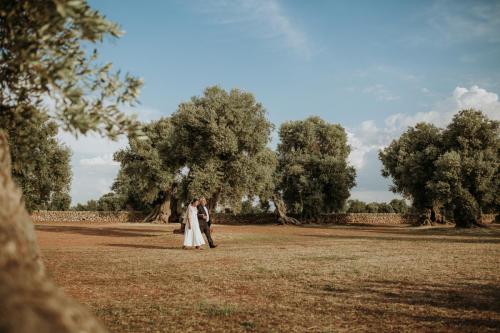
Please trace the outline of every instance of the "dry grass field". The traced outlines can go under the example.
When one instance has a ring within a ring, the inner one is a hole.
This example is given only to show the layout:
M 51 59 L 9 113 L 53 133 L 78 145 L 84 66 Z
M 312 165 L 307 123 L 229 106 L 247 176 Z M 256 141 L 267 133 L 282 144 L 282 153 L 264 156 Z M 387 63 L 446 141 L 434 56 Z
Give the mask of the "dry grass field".
M 37 233 L 47 267 L 54 279 L 71 295 L 89 306 L 112 332 L 403 332 L 487 332 L 500 331 L 500 228 L 459 231 L 449 227 L 435 228 L 417 228 L 406 226 L 344 226 L 322 227 L 246 226 L 216 226 L 214 238 L 220 245 L 217 249 L 181 250 L 182 236 L 171 233 L 177 225 L 112 224 L 68 224 L 36 224 Z

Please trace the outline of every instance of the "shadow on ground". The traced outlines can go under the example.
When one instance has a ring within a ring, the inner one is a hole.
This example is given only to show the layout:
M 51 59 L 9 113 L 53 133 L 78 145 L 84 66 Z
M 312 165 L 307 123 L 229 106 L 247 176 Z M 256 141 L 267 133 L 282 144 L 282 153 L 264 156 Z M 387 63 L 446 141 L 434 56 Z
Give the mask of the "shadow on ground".
M 500 286 L 490 282 L 482 283 L 433 284 L 402 282 L 396 282 L 384 280 L 366 280 L 363 286 L 337 286 L 327 285 L 319 286 L 319 293 L 328 296 L 338 297 L 342 295 L 346 298 L 355 298 L 357 303 L 354 307 L 363 314 L 376 320 L 389 314 L 399 317 L 406 317 L 418 322 L 432 324 L 443 322 L 459 331 L 475 332 L 480 328 L 494 331 L 500 327 L 500 320 L 485 315 L 484 318 L 479 318 L 471 314 L 486 311 L 500 313 Z M 469 313 L 473 318 L 467 318 Z
M 95 236 L 118 237 L 155 237 L 161 235 L 155 234 L 150 234 L 152 231 L 157 233 L 162 231 L 151 229 L 136 229 L 114 228 L 102 228 L 90 227 L 68 226 L 56 226 L 40 225 L 36 225 L 35 228 L 38 231 L 60 233 L 67 233 L 84 235 L 89 236 Z
M 113 247 L 131 248 L 142 249 L 155 249 L 174 250 L 182 250 L 182 246 L 160 246 L 154 245 L 134 244 L 104 244 L 102 245 Z

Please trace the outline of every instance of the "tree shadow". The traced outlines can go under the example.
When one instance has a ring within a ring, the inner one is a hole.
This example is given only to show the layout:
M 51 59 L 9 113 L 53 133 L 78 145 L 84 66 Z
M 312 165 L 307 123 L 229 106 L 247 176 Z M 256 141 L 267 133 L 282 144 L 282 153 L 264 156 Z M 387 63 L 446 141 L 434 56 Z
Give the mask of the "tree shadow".
M 129 248 L 146 249 L 155 249 L 174 250 L 182 250 L 182 246 L 161 246 L 153 245 L 133 244 L 117 244 L 112 243 L 108 244 L 102 244 L 106 246 L 117 247 Z
M 350 300 L 355 294 L 357 302 L 362 305 L 354 305 L 357 311 L 372 318 L 384 318 L 390 315 L 401 317 L 406 317 L 416 322 L 424 322 L 432 324 L 443 323 L 461 331 L 477 331 L 479 327 L 497 330 L 500 326 L 500 318 L 486 318 L 479 313 L 486 311 L 500 313 L 500 286 L 491 282 L 487 283 L 430 284 L 424 283 L 397 282 L 385 280 L 365 280 L 362 286 L 358 284 L 351 286 L 342 285 L 338 286 L 328 285 L 319 287 L 321 295 L 332 295 L 344 297 Z M 398 306 L 384 307 L 392 310 L 383 310 L 382 304 Z
M 69 226 L 61 226 L 39 225 L 35 225 L 35 230 L 39 231 L 61 233 L 67 233 L 84 235 L 89 236 L 121 237 L 155 237 L 160 235 L 156 235 L 141 233 L 142 231 L 149 232 L 145 230 L 130 229 L 112 228 L 99 228 L 91 227 Z M 154 232 L 158 232 L 156 229 Z
M 405 224 L 399 225 L 392 225 L 382 224 L 378 225 L 370 224 L 359 224 L 335 225 L 301 225 L 300 228 L 309 229 L 334 230 L 351 230 L 372 232 L 393 234 L 412 235 L 450 236 L 455 237 L 485 237 L 500 238 L 500 225 L 489 225 L 485 228 L 458 229 L 452 226 L 439 225 L 432 227 L 422 227 Z
M 376 298 L 387 303 L 403 303 L 411 305 L 422 305 L 459 310 L 481 310 L 500 312 L 500 286 L 496 284 L 464 283 L 448 284 L 436 284 L 400 282 L 396 282 L 384 280 L 380 281 L 367 281 L 367 286 L 365 290 L 372 294 Z M 387 289 L 398 291 L 397 292 L 389 291 Z
M 301 236 L 308 237 L 312 237 L 345 240 L 369 240 L 374 241 L 378 240 L 385 241 L 408 241 L 412 242 L 417 241 L 425 242 L 446 243 L 472 243 L 495 244 L 500 244 L 500 239 L 483 238 L 479 237 L 473 238 L 462 238 L 462 239 L 442 237 L 443 238 L 429 237 L 421 237 L 420 235 L 413 237 L 408 237 L 400 236 L 401 234 L 386 232 L 395 236 L 391 237 L 386 235 L 380 236 L 375 234 L 371 235 L 358 236 L 352 235 L 338 235 L 334 234 L 328 235 L 306 234 Z M 483 235 L 483 237 L 491 237 L 488 235 Z M 405 235 L 414 235 L 409 233 Z

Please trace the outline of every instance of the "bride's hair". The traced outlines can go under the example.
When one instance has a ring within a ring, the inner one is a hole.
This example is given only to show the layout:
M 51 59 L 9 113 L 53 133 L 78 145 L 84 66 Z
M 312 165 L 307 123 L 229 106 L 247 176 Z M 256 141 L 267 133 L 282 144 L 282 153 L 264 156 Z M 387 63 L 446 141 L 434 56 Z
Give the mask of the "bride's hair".
M 190 203 L 191 204 L 195 203 L 195 202 L 200 199 L 197 198 L 193 198 Z

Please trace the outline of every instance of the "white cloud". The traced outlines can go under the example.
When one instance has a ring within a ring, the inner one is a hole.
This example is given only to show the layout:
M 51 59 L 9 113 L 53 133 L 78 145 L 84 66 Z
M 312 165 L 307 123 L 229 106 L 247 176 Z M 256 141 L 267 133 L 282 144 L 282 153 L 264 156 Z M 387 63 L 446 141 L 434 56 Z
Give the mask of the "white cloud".
M 402 197 L 399 195 L 394 194 L 388 191 L 365 190 L 352 190 L 351 193 L 350 199 L 355 199 L 360 200 L 366 202 L 388 202 L 395 198 L 401 199 Z
M 352 150 L 348 160 L 357 170 L 357 185 L 351 192 L 351 197 L 365 201 L 386 201 L 399 196 L 387 191 L 380 190 L 389 187 L 390 180 L 383 178 L 380 173 L 382 165 L 378 158 L 378 151 L 388 145 L 393 139 L 398 137 L 408 126 L 412 126 L 419 122 L 428 122 L 444 128 L 459 109 L 474 108 L 481 110 L 492 119 L 500 120 L 500 103 L 498 95 L 477 86 L 471 86 L 470 88 L 456 87 L 450 96 L 436 104 L 430 111 L 410 115 L 399 113 L 388 116 L 379 127 L 373 120 L 364 121 L 357 127 L 348 130 L 348 140 Z
M 103 155 L 90 158 L 83 158 L 79 160 L 80 165 L 85 166 L 119 166 L 119 163 L 113 160 L 113 155 L 111 154 L 105 154 Z
M 473 84 L 470 88 L 466 88 L 457 86 L 450 97 L 436 104 L 432 111 L 426 112 L 420 112 L 413 115 L 408 115 L 400 113 L 392 115 L 385 120 L 385 124 L 393 131 L 397 133 L 398 131 L 414 125 L 419 122 L 429 122 L 441 127 L 446 126 L 451 120 L 454 114 L 460 110 L 473 108 L 480 110 L 492 119 L 500 120 L 500 105 L 499 96 L 495 93 L 488 91 Z
M 393 101 L 399 99 L 399 96 L 396 95 L 387 89 L 384 85 L 380 84 L 377 84 L 370 86 L 363 89 L 363 93 L 369 94 L 375 97 L 377 101 Z
M 216 23 L 223 24 L 232 25 L 240 29 L 245 29 L 255 37 L 262 39 L 273 39 L 281 41 L 284 45 L 306 59 L 310 58 L 312 54 L 312 47 L 305 32 L 299 27 L 285 11 L 278 1 L 274 0 L 211 0 L 201 2 L 201 6 L 205 13 L 212 15 L 216 19 Z
M 453 116 L 459 110 L 472 108 L 479 109 L 491 119 L 500 120 L 500 100 L 497 94 L 474 85 L 469 88 L 461 87 L 457 86 L 450 97 L 436 104 L 434 108 L 427 112 L 421 112 L 411 115 L 400 113 L 394 114 L 386 118 L 382 127 L 378 127 L 374 121 L 370 120 L 363 122 L 359 127 L 352 129 L 348 132 L 349 145 L 353 148 L 349 158 L 351 164 L 359 170 L 367 165 L 365 157 L 369 152 L 383 148 L 390 143 L 390 141 L 399 136 L 407 127 L 412 126 L 420 122 L 428 122 L 440 127 L 445 127 L 451 120 Z
M 93 156 L 93 157 L 100 156 L 107 154 L 111 154 L 120 149 L 125 148 L 128 142 L 126 136 L 121 136 L 115 141 L 109 140 L 111 139 L 101 137 L 96 134 L 90 134 L 86 136 L 79 135 L 77 138 L 73 134 L 66 132 L 59 132 L 58 137 L 59 141 L 63 142 L 71 149 L 73 153 L 78 155 Z

